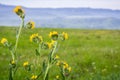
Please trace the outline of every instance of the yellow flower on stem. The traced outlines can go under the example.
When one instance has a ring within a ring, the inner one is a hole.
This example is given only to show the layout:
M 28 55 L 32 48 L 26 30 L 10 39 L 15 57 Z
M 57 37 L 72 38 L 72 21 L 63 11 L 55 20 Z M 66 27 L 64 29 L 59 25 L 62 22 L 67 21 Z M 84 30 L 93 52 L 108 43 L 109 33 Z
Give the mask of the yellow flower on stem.
M 24 12 L 24 11 L 21 6 L 16 6 L 13 11 L 19 16 L 22 18 L 24 18 L 25 17 Z
M 32 75 L 31 80 L 36 80 L 37 79 L 37 75 Z
M 8 42 L 6 38 L 2 38 L 1 43 L 4 45 Z
M 68 71 L 71 72 L 72 68 L 70 67 L 68 67 Z
M 52 47 L 51 43 L 48 42 L 46 43 L 48 48 L 50 49 Z
M 56 79 L 59 79 L 59 75 L 58 76 L 57 74 Z
M 36 34 L 32 34 L 30 37 L 30 41 L 33 42 L 38 43 L 42 43 L 43 40 L 41 35 L 40 37 L 37 32 Z
M 35 27 L 35 22 L 31 21 L 27 23 L 26 26 L 26 27 L 30 29 L 34 29 Z
M 16 64 L 15 60 L 12 60 L 10 63 L 14 69 L 16 66 Z
M 41 44 L 43 45 L 41 47 L 44 49 L 51 49 L 52 48 L 52 44 L 49 42 L 45 42 Z
M 55 59 L 59 59 L 59 56 L 57 55 L 56 54 Z
M 11 64 L 14 65 L 15 63 L 14 59 L 13 61 L 12 59 Z
M 57 61 L 56 65 L 59 66 L 60 66 L 61 62 L 59 61 Z
M 28 61 L 27 61 L 23 63 L 23 66 L 26 67 L 29 65 Z
M 49 37 L 53 39 L 53 40 L 57 40 L 58 38 L 58 32 L 54 31 L 49 33 Z
M 64 32 L 62 33 L 63 37 L 63 41 L 64 40 L 68 39 L 68 34 Z

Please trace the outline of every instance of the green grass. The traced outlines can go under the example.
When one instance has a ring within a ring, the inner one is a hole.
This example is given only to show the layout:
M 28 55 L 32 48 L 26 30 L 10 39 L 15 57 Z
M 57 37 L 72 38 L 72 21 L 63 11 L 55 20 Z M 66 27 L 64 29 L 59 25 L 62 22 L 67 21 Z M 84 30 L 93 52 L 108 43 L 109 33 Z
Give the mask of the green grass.
M 59 47 L 56 54 L 58 54 L 62 60 L 66 61 L 72 68 L 72 71 L 68 80 L 120 80 L 120 30 L 88 30 L 70 29 L 44 28 L 38 28 L 31 30 L 27 29 L 23 29 L 22 34 L 21 34 L 18 46 L 18 50 L 19 62 L 20 60 L 19 65 L 23 65 L 21 64 L 25 61 L 27 61 L 31 62 L 33 68 L 32 73 L 36 73 L 36 74 L 40 71 L 40 67 L 43 65 L 40 63 L 35 62 L 36 58 L 34 49 L 37 48 L 37 45 L 29 41 L 29 36 L 33 33 L 38 33 L 43 36 L 45 42 L 46 41 L 50 41 L 48 35 L 50 31 L 58 31 L 59 33 L 65 31 L 63 32 L 67 32 L 69 35 L 69 40 L 64 41 L 59 41 Z M 0 44 L 0 80 L 8 80 L 8 76 L 9 62 L 11 58 L 11 56 L 8 49 L 2 46 L 2 44 Z M 12 27 L 2 27 L 1 25 L 0 30 L 0 41 L 2 37 L 3 37 L 7 38 L 10 43 L 15 44 L 15 40 L 16 30 L 18 28 Z M 23 80 L 27 73 L 22 69 L 25 69 L 21 67 L 15 76 L 16 76 L 15 80 Z M 57 67 L 53 67 L 50 71 L 50 80 L 54 80 L 55 77 L 58 73 L 59 75 Z M 42 57 L 37 59 L 41 62 L 45 59 L 48 54 L 49 50 L 44 51 L 43 49 L 41 55 L 43 56 Z M 31 76 L 31 74 L 28 75 Z

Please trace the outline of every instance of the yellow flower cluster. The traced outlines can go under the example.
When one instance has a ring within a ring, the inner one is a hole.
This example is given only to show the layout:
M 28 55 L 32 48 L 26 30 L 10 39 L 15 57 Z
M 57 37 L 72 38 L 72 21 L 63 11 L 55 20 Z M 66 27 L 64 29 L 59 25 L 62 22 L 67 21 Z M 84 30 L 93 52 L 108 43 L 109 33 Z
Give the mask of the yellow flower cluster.
M 44 45 L 45 49 L 50 49 L 54 47 L 54 45 L 55 41 L 53 40 L 50 42 L 49 42 L 44 43 Z
M 68 39 L 68 34 L 64 32 L 62 33 L 63 37 L 64 40 Z
M 71 71 L 71 67 L 69 67 L 69 65 L 65 62 L 63 62 L 63 68 L 69 71 L 70 73 Z
M 19 16 L 22 18 L 24 18 L 24 11 L 21 6 L 16 6 L 13 11 Z
M 30 29 L 34 29 L 35 27 L 35 22 L 31 21 L 27 23 L 26 26 L 26 27 Z
M 66 62 L 58 61 L 57 61 L 56 65 L 58 66 L 62 66 L 64 70 L 68 70 L 67 71 L 71 72 L 72 68 L 71 70 L 71 66 L 70 68 L 69 66 Z
M 23 63 L 23 66 L 26 67 L 29 65 L 28 61 L 27 61 Z
M 37 79 L 37 75 L 32 75 L 31 80 L 36 80 Z
M 40 43 L 43 41 L 42 36 L 39 36 L 37 32 L 36 34 L 32 34 L 30 37 L 30 40 L 31 42 Z
M 54 31 L 49 33 L 49 37 L 53 39 L 53 40 L 57 40 L 58 38 L 58 32 Z
M 4 46 L 5 44 L 6 43 L 8 42 L 6 38 L 2 38 L 1 42 Z

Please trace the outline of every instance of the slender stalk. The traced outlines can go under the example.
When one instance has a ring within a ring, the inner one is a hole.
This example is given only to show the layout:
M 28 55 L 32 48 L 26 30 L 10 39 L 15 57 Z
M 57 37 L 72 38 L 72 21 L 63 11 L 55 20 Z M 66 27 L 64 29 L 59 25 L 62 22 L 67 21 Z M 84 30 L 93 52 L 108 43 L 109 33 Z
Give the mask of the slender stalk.
M 15 60 L 15 57 L 13 51 L 10 50 L 11 56 L 12 56 L 12 60 Z
M 19 39 L 21 32 L 22 28 L 24 25 L 24 18 L 22 18 L 22 22 L 20 27 L 16 38 L 15 49 L 14 50 L 16 56 L 16 51 L 18 44 Z
M 57 46 L 57 42 L 56 40 L 55 45 L 52 52 L 51 57 L 52 58 L 55 52 Z
M 49 61 L 45 72 L 44 79 L 45 80 L 47 80 L 47 76 L 49 71 L 50 66 Z
M 47 77 L 51 63 L 52 62 L 51 59 L 52 59 L 56 49 L 57 45 L 57 41 L 56 40 L 55 45 L 50 55 L 50 58 L 48 62 L 47 67 L 45 71 L 44 80 L 47 80 Z
M 40 54 L 41 48 L 41 44 L 39 43 L 38 51 Z

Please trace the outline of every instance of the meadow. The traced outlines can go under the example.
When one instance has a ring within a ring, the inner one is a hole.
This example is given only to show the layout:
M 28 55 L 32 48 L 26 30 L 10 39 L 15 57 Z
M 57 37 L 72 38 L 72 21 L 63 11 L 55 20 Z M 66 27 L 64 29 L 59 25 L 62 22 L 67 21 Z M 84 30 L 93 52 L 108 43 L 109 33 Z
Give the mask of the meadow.
M 60 56 L 60 60 L 61 59 L 67 62 L 72 68 L 70 75 L 67 80 L 120 80 L 120 30 L 93 30 L 75 29 L 71 29 L 53 28 L 36 28 L 32 30 L 27 29 L 23 29 L 22 33 L 20 37 L 20 41 L 18 45 L 18 51 L 17 49 L 18 54 L 19 64 L 20 66 L 25 61 L 30 61 L 34 68 L 33 72 L 39 73 L 37 72 L 40 71 L 41 63 L 37 63 L 37 65 L 35 61 L 36 58 L 34 52 L 35 52 L 34 49 L 37 48 L 37 45 L 33 43 L 31 43 L 29 39 L 30 35 L 34 33 L 38 33 L 44 37 L 42 38 L 46 41 L 48 41 L 50 40 L 48 36 L 49 32 L 52 31 L 63 32 L 67 32 L 69 36 L 69 39 L 63 42 L 64 41 L 59 41 L 57 52 L 56 54 Z M 6 48 L 0 44 L 0 80 L 8 80 L 9 68 L 9 64 L 11 57 L 11 56 L 7 48 Z M 8 41 L 12 43 L 13 44 L 15 44 L 15 38 L 16 40 L 15 34 L 16 36 L 16 31 L 17 27 L 10 27 L 0 26 L 0 40 L 4 37 L 8 39 Z M 25 75 L 26 77 L 26 73 L 23 69 L 25 68 L 20 67 L 19 70 L 16 75 L 15 80 L 24 80 Z M 58 74 L 58 71 L 57 67 L 53 67 L 50 71 L 50 76 L 49 74 L 50 80 L 54 80 L 56 75 Z M 47 54 L 48 54 L 49 50 L 42 50 L 41 53 L 42 57 L 37 57 L 40 62 L 41 60 L 41 62 L 45 59 Z

